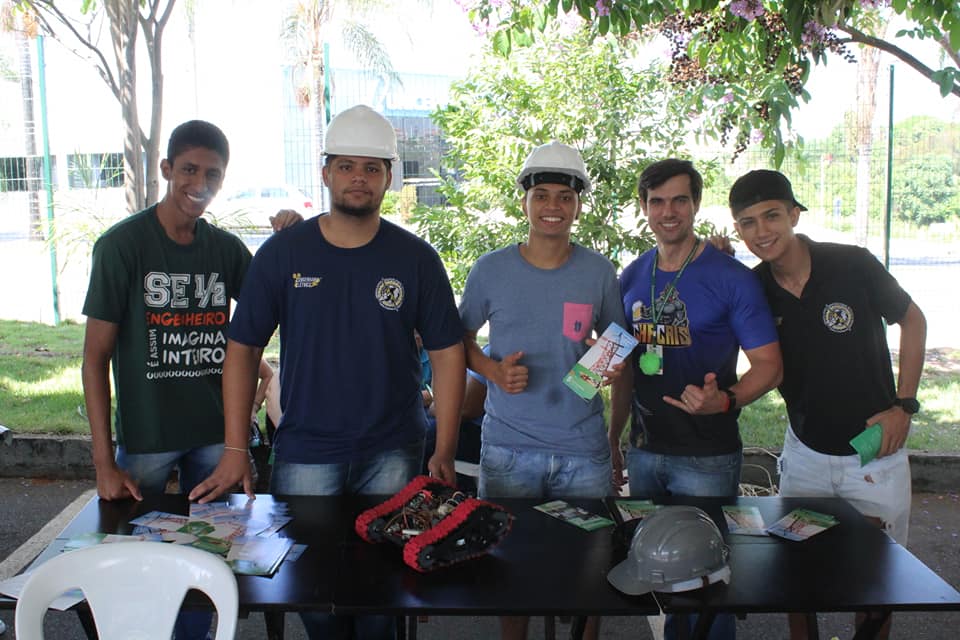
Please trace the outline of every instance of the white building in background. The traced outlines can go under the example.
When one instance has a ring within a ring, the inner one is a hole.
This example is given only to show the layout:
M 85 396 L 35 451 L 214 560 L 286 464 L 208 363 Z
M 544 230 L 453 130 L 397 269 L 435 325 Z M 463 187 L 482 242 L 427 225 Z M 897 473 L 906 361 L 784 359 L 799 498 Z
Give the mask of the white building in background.
M 177 4 L 163 37 L 164 100 L 161 157 L 170 131 L 182 121 L 197 118 L 213 121 L 225 131 L 231 143 L 231 158 L 225 190 L 246 184 L 290 183 L 317 197 L 320 189 L 316 167 L 318 140 L 310 110 L 298 104 L 290 67 L 291 59 L 281 39 L 285 7 L 291 3 L 234 0 L 197 3 L 194 18 L 188 21 L 184 2 Z M 437 3 L 431 16 L 418 6 L 416 15 L 380 15 L 373 18 L 371 28 L 383 40 L 401 76 L 401 83 L 386 84 L 361 70 L 337 39 L 331 37 L 330 56 L 333 113 L 362 101 L 379 109 L 400 128 L 409 125 L 412 137 L 437 134 L 427 126 L 429 112 L 444 101 L 451 79 L 466 72 L 468 55 L 480 45 L 462 10 L 451 3 Z M 84 210 L 109 208 L 122 215 L 124 203 L 116 172 L 110 165 L 120 163 L 124 128 L 118 104 L 91 64 L 76 57 L 54 39 L 44 39 L 46 116 L 57 206 Z M 12 181 L 27 166 L 22 93 L 16 74 L 20 64 L 19 44 L 10 33 L 0 33 L 0 67 L 10 70 L 0 80 L 0 238 L 24 237 L 29 219 L 26 194 Z M 427 175 L 427 167 L 439 168 L 439 146 L 433 154 L 414 149 L 401 167 L 412 177 Z M 37 152 L 42 152 L 40 98 L 36 42 L 29 42 L 33 68 Z M 148 127 L 150 106 L 149 75 L 145 67 L 139 71 L 141 126 Z M 96 186 L 98 194 L 66 194 L 70 191 L 91 191 Z M 138 52 L 140 65 L 146 66 L 146 51 Z
M 222 127 L 231 142 L 231 159 L 224 191 L 249 183 L 285 182 L 299 187 L 318 200 L 317 141 L 310 112 L 296 103 L 288 56 L 280 39 L 285 8 L 292 2 L 263 2 L 256 0 L 220 0 L 197 3 L 192 22 L 187 19 L 186 2 L 178 2 L 163 38 L 164 95 L 161 158 L 171 130 L 180 122 L 201 117 Z M 72 221 L 74 233 L 89 233 L 91 238 L 108 223 L 126 214 L 124 196 L 111 163 L 120 164 L 124 128 L 118 104 L 91 64 L 74 56 L 55 40 L 44 39 L 46 119 L 53 173 L 55 219 Z M 333 70 L 333 113 L 363 100 L 380 109 L 400 128 L 408 127 L 414 139 L 436 134 L 426 125 L 428 112 L 443 101 L 451 79 L 466 74 L 470 55 L 482 44 L 455 3 L 437 2 L 428 16 L 419 4 L 412 14 L 378 14 L 369 25 L 384 43 L 402 77 L 402 84 L 387 87 L 359 71 L 356 63 L 336 39 L 331 40 L 330 63 Z M 52 261 L 46 243 L 27 241 L 31 207 L 26 186 L 27 151 L 19 70 L 21 58 L 17 40 L 9 33 L 0 31 L 0 270 L 29 276 L 5 279 L 0 297 L 0 318 L 54 322 Z M 89 247 L 58 243 L 56 262 L 60 319 L 79 319 L 88 277 Z M 400 168 L 413 180 L 439 166 L 439 149 L 431 154 L 419 147 L 404 155 Z M 32 68 L 37 153 L 42 152 L 41 106 L 36 42 L 28 42 Z M 149 122 L 149 74 L 140 70 L 140 114 L 143 127 Z M 45 193 L 38 194 L 41 219 L 46 217 Z M 141 65 L 146 64 L 146 51 L 137 52 Z M 424 187 L 410 187 L 417 194 Z

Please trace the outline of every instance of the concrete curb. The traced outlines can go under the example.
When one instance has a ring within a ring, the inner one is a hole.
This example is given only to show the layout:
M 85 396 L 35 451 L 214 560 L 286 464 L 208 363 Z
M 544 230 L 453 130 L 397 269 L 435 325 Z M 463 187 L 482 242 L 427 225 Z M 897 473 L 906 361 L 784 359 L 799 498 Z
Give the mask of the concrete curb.
M 91 439 L 87 436 L 37 435 L 15 435 L 4 439 L 4 444 L 0 445 L 0 477 L 41 477 L 59 479 L 96 479 L 91 459 Z M 960 453 L 942 453 L 912 452 L 910 456 L 913 487 L 914 492 L 954 492 L 960 490 Z M 778 480 L 776 469 L 776 457 L 780 451 L 765 451 L 748 448 L 745 453 L 742 479 L 744 483 L 765 487 Z
M 58 479 L 96 479 L 92 463 L 91 440 L 89 436 L 51 435 L 32 434 L 26 435 L 15 435 L 11 438 L 6 439 L 4 445 L 0 445 L 0 477 L 42 477 Z

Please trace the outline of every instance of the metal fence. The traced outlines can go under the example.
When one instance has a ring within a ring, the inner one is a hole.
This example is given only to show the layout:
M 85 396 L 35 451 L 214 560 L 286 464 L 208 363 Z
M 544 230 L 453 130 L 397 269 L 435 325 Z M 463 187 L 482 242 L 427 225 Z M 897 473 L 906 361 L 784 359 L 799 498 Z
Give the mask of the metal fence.
M 797 199 L 809 209 L 802 214 L 798 230 L 816 240 L 843 242 L 867 247 L 893 274 L 926 314 L 928 321 L 928 346 L 960 346 L 954 327 L 960 326 L 960 303 L 953 292 L 960 277 L 960 175 L 960 125 L 926 116 L 909 117 L 891 125 L 888 79 L 881 79 L 878 89 L 878 106 L 872 126 L 859 128 L 851 115 L 825 138 L 805 140 L 801 152 L 786 159 L 780 169 L 791 179 Z M 753 168 L 774 168 L 766 151 L 753 147 L 730 164 L 729 158 L 705 194 L 704 207 L 726 208 L 729 188 L 735 178 Z
M 955 300 L 952 283 L 960 281 L 960 257 L 956 248 L 960 233 L 960 125 L 920 116 L 898 122 L 892 130 L 888 122 L 885 87 L 878 92 L 878 113 L 868 130 L 859 129 L 852 123 L 841 123 L 825 139 L 807 139 L 801 153 L 788 158 L 780 169 L 792 179 L 797 196 L 810 210 L 803 214 L 799 230 L 817 239 L 860 244 L 888 263 L 891 271 L 911 293 L 930 319 L 930 345 L 956 345 L 952 329 L 960 323 L 960 305 Z M 388 92 L 383 83 L 362 72 L 334 69 L 331 98 L 331 113 L 363 101 L 383 112 L 397 128 L 401 159 L 394 171 L 400 175 L 399 193 L 389 203 L 404 213 L 418 203 L 441 204 L 434 173 L 451 169 L 445 165 L 443 134 L 428 115 L 446 96 L 452 78 L 405 74 Z M 122 174 L 120 149 L 105 149 L 95 153 L 72 153 L 53 158 L 53 183 L 58 217 L 72 214 L 90 221 L 85 212 L 103 210 L 104 205 L 122 207 Z M 32 215 L 36 217 L 36 190 L 42 180 L 38 157 L 24 153 L 21 135 L 0 136 L 0 239 L 27 239 Z M 286 180 L 317 198 L 322 190 L 319 181 L 320 147 L 316 121 L 302 106 L 291 82 L 283 119 Z M 726 210 L 726 194 L 735 177 L 752 168 L 772 168 L 768 151 L 754 145 L 733 162 L 723 150 L 701 149 L 695 153 L 698 163 L 719 160 L 706 191 L 702 211 L 724 226 L 733 227 Z

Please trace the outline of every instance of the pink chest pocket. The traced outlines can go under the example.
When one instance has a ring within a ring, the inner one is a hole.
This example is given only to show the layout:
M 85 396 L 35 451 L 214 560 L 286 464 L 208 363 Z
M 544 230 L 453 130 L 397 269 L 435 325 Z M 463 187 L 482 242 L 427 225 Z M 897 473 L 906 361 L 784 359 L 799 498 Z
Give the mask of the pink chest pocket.
M 571 340 L 579 342 L 588 337 L 592 329 L 592 320 L 593 304 L 587 304 L 565 302 L 563 308 L 563 335 Z

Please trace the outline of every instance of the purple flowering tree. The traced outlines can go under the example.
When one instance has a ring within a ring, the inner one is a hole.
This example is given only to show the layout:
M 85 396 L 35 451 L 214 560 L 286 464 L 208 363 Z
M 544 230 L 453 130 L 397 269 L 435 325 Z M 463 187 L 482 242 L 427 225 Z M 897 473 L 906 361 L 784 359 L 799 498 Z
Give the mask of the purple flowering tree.
M 515 48 L 525 46 L 552 21 L 568 13 L 590 24 L 597 36 L 635 37 L 657 31 L 671 41 L 669 82 L 702 96 L 702 107 L 710 112 L 718 139 L 735 144 L 736 154 L 752 142 L 756 131 L 762 132 L 762 144 L 771 149 L 779 165 L 790 142 L 782 137 L 781 126 L 789 124 L 791 111 L 809 98 L 804 88 L 811 66 L 833 55 L 854 62 L 853 46 L 861 46 L 893 55 L 938 86 L 942 95 L 960 96 L 960 3 L 954 0 L 476 0 L 468 7 L 473 20 L 483 22 L 492 35 L 494 47 L 505 56 Z M 940 66 L 927 66 L 915 52 L 918 41 L 933 43 L 942 52 Z M 908 28 L 887 35 L 884 27 L 893 13 L 908 21 Z

